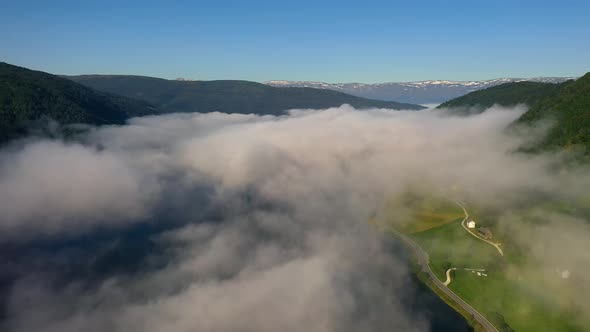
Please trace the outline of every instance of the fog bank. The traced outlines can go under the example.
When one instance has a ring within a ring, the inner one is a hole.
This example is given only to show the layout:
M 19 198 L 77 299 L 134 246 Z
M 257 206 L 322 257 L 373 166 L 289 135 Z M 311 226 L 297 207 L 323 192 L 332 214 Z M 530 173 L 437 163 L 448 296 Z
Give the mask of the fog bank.
M 13 146 L 0 151 L 0 238 L 4 242 L 26 242 L 51 237 L 84 235 L 99 229 L 121 229 L 144 223 L 167 223 L 171 214 L 184 224 L 153 236 L 153 241 L 165 252 L 165 265 L 138 273 L 115 275 L 91 284 L 82 279 L 57 287 L 44 276 L 22 276 L 8 294 L 6 331 L 130 331 L 279 331 L 428 331 L 429 319 L 424 313 L 411 312 L 405 304 L 413 293 L 403 288 L 410 272 L 406 263 L 395 256 L 385 238 L 366 222 L 392 199 L 412 189 L 463 200 L 498 211 L 500 227 L 512 227 L 511 211 L 517 199 L 529 199 L 531 193 L 562 201 L 586 195 L 590 179 L 587 169 L 579 167 L 557 172 L 552 167 L 560 158 L 559 154 L 526 155 L 513 152 L 540 132 L 533 130 L 516 135 L 506 133 L 505 128 L 525 110 L 494 108 L 470 117 L 455 117 L 438 110 L 415 111 L 359 110 L 344 106 L 323 110 L 294 110 L 284 117 L 212 113 L 204 114 L 177 114 L 131 119 L 127 125 L 95 128 L 79 137 L 79 144 L 40 140 Z M 561 242 L 575 232 L 578 240 L 570 243 L 570 253 L 590 249 L 583 237 L 590 235 L 587 224 L 558 215 L 552 219 L 559 224 Z M 556 244 L 549 258 L 531 240 L 530 251 L 549 269 L 561 253 Z M 539 229 L 539 238 L 551 238 L 549 229 Z M 586 259 L 573 253 L 576 264 Z M 587 311 L 580 300 L 575 306 Z M 590 274 L 580 270 L 584 279 Z

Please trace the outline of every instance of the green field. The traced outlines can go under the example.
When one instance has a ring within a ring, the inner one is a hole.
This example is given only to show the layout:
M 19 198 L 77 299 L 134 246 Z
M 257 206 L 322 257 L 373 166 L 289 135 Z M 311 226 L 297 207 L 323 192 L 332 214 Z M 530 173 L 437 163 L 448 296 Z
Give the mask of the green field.
M 582 331 L 582 329 L 571 324 L 572 318 L 568 313 L 560 311 L 549 298 L 543 298 L 540 292 L 531 290 L 526 279 L 509 279 L 503 271 L 494 272 L 490 271 L 487 278 L 479 277 L 468 271 L 461 271 L 457 270 L 453 281 L 449 286 L 452 290 L 482 313 L 499 328 L 506 323 L 515 331 Z
M 430 255 L 430 266 L 434 273 L 443 281 L 446 279 L 445 274 L 446 269 L 445 266 L 449 264 L 453 267 L 462 268 L 487 269 L 497 263 L 500 255 L 494 247 L 468 234 L 461 225 L 462 218 L 435 228 L 422 232 L 411 234 L 411 237 Z
M 420 200 L 412 199 L 412 208 L 419 208 L 409 215 L 413 221 L 396 225 L 402 231 L 414 239 L 429 255 L 431 268 L 437 277 L 444 282 L 446 269 L 451 266 L 458 268 L 453 274 L 453 280 L 449 287 L 466 301 L 483 314 L 501 331 L 548 331 L 584 331 L 583 327 L 573 325 L 581 320 L 572 312 L 567 312 L 558 304 L 576 292 L 575 288 L 565 284 L 560 288 L 563 292 L 550 291 L 546 278 L 559 278 L 534 269 L 534 263 L 529 261 L 522 251 L 517 250 L 518 246 L 511 242 L 500 233 L 494 232 L 494 241 L 502 242 L 505 256 L 501 256 L 493 246 L 470 235 L 461 225 L 463 214 L 461 209 L 456 205 L 452 206 L 445 201 L 438 203 L 432 198 Z M 484 212 L 473 208 L 478 219 L 484 221 L 487 227 L 493 228 L 493 219 Z M 462 268 L 485 269 L 487 276 L 479 276 Z M 472 218 L 470 206 L 466 207 Z
M 535 292 L 531 290 L 530 284 L 537 284 L 540 280 L 532 281 L 530 275 L 519 277 L 517 271 L 511 270 L 512 279 L 508 277 L 507 269 L 509 265 L 514 270 L 514 265 L 509 263 L 522 261 L 521 257 L 507 253 L 505 257 L 501 256 L 494 247 L 467 234 L 460 224 L 460 219 L 456 221 L 422 232 L 411 235 L 430 255 L 430 267 L 442 282 L 446 279 L 445 272 L 448 265 L 459 268 L 454 273 L 453 282 L 448 286 L 465 300 L 482 313 L 499 328 L 506 324 L 516 331 L 581 331 L 570 325 L 567 313 L 560 312 L 553 306 L 550 298 L 544 298 L 541 292 Z M 486 269 L 487 277 L 480 276 L 460 268 Z

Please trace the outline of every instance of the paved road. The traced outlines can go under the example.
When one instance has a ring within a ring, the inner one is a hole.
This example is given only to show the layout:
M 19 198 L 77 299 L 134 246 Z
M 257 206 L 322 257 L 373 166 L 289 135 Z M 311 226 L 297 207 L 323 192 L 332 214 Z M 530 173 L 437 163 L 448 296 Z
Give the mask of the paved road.
M 502 256 L 504 255 L 499 243 L 495 243 L 488 240 L 484 238 L 479 236 L 473 232 L 471 232 L 465 224 L 469 216 L 466 209 L 462 203 L 458 201 L 454 201 L 463 209 L 465 216 L 461 223 L 462 227 L 470 234 L 476 238 L 483 241 L 488 243 L 495 247 Z
M 417 259 L 422 271 L 426 273 L 434 284 L 437 287 L 455 301 L 460 306 L 469 313 L 489 332 L 499 332 L 485 317 L 446 286 L 438 279 L 432 271 L 429 265 L 429 256 L 418 244 L 408 237 L 394 230 L 389 230 L 395 235 L 401 239 L 412 251 Z

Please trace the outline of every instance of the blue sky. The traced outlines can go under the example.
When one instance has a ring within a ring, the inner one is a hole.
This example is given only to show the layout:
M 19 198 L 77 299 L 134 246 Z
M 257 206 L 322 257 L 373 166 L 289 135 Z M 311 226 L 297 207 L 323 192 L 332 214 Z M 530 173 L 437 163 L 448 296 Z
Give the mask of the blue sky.
M 54 1 L 0 0 L 0 61 L 60 74 L 134 74 L 169 78 L 184 77 L 196 79 L 244 79 L 258 81 L 276 79 L 339 82 L 375 82 L 438 79 L 467 80 L 503 77 L 560 76 L 578 76 L 590 70 L 590 1 L 391 1 L 129 1 Z

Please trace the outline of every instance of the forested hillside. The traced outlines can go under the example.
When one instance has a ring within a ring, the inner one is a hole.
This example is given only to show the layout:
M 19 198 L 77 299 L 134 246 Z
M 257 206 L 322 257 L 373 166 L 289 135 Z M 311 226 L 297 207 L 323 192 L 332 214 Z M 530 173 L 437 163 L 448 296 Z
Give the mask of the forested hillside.
M 555 121 L 555 125 L 553 126 L 545 140 L 542 141 L 538 147 L 543 149 L 560 147 L 564 147 L 569 149 L 576 148 L 582 148 L 587 155 L 590 151 L 590 73 L 588 73 L 575 81 L 571 81 L 560 86 L 559 91 L 548 96 L 535 103 L 517 122 L 519 124 L 533 124 L 541 120 L 546 119 Z
M 503 106 L 513 106 L 519 104 L 525 104 L 531 106 L 535 104 L 542 99 L 555 93 L 563 86 L 568 84 L 573 81 L 556 84 L 550 83 L 532 82 L 524 81 L 522 82 L 508 83 L 473 92 L 446 102 L 436 108 L 454 108 L 455 112 L 466 113 L 477 113 L 495 104 Z
M 530 108 L 511 127 L 515 128 L 520 125 L 538 125 L 542 120 L 553 125 L 544 139 L 530 149 L 537 151 L 541 150 L 565 148 L 570 149 L 578 148 L 586 154 L 590 153 L 590 72 L 582 77 L 558 84 L 530 82 L 521 82 L 505 84 L 474 92 L 440 105 L 438 108 L 449 108 L 451 113 L 463 114 L 480 112 L 493 105 L 512 106 L 519 104 L 525 104 Z
M 63 124 L 81 123 L 96 124 L 122 124 L 129 117 L 156 113 L 160 112 L 146 101 L 139 101 L 98 91 L 57 76 L 38 71 L 34 71 L 0 62 L 0 143 L 25 134 L 34 123 L 49 118 Z

